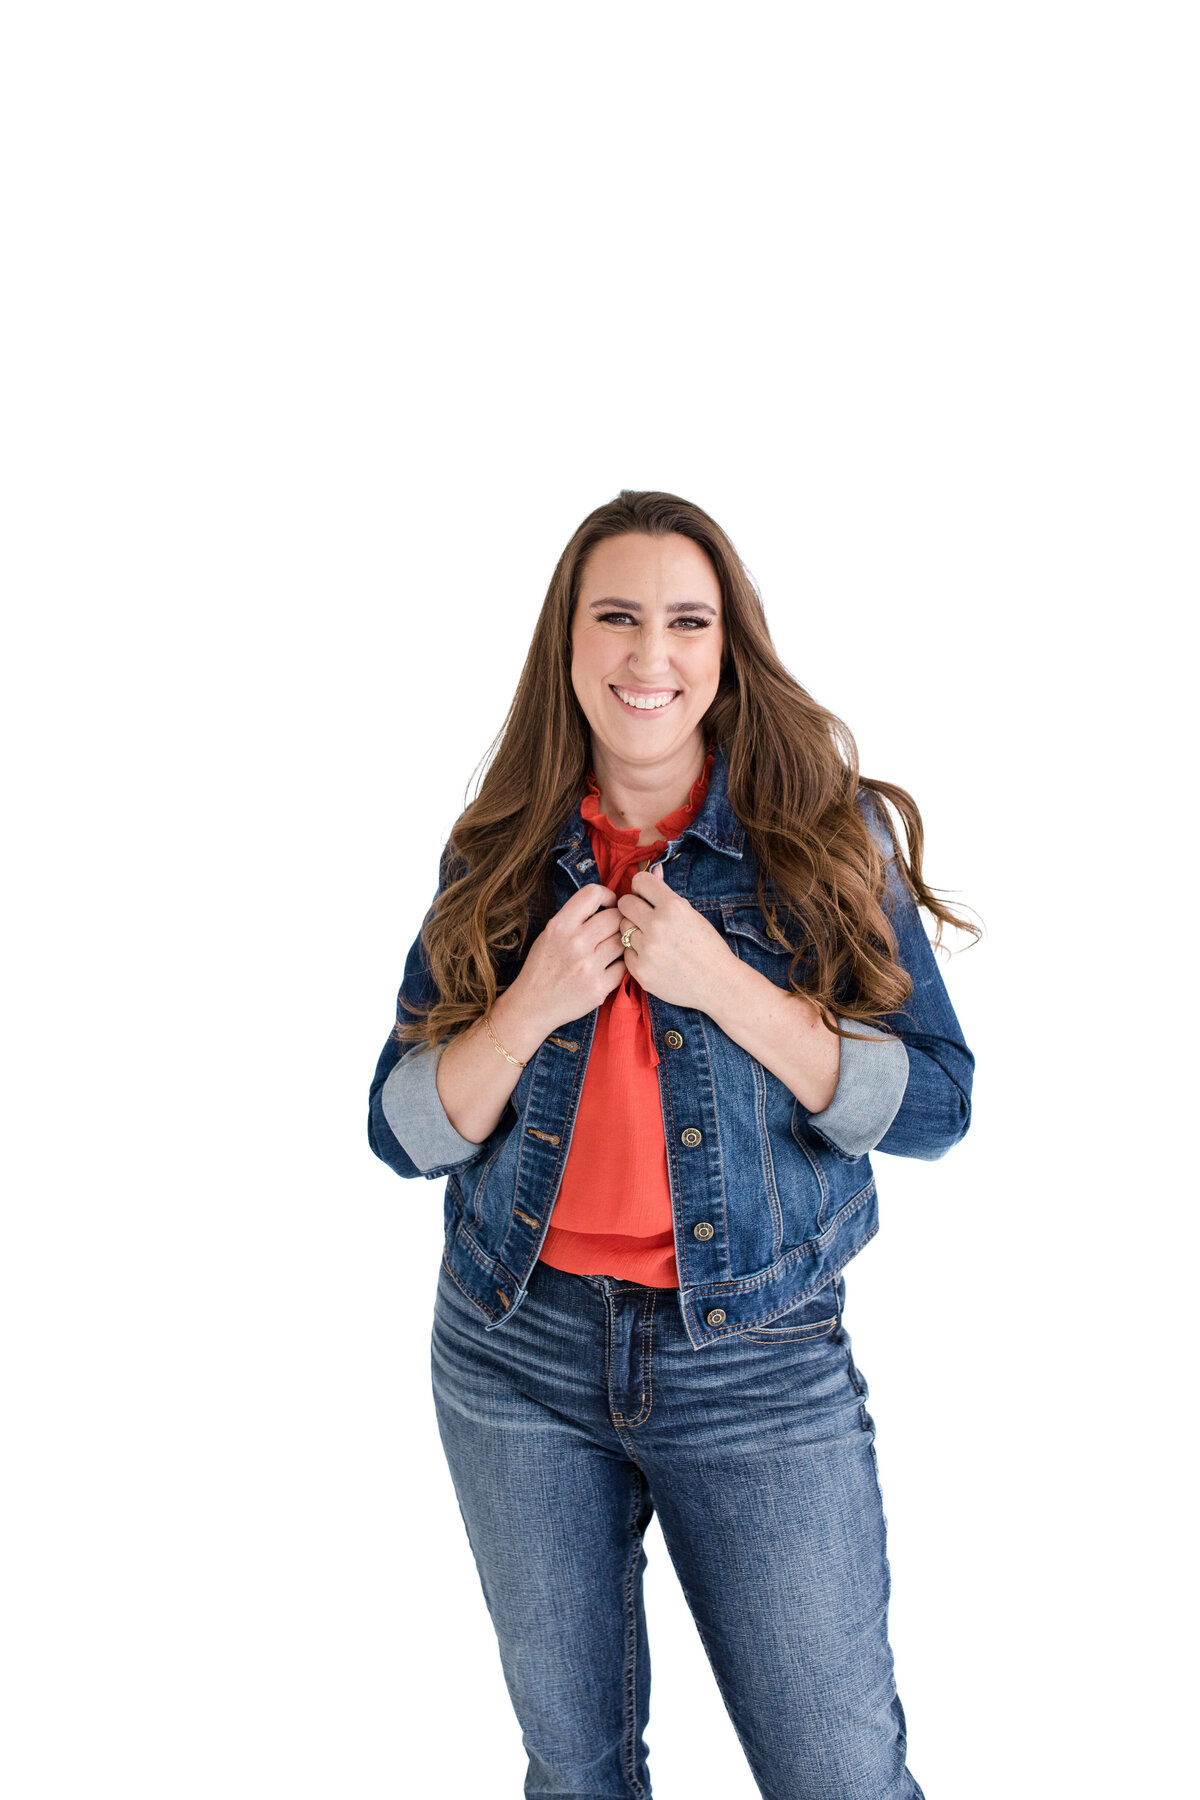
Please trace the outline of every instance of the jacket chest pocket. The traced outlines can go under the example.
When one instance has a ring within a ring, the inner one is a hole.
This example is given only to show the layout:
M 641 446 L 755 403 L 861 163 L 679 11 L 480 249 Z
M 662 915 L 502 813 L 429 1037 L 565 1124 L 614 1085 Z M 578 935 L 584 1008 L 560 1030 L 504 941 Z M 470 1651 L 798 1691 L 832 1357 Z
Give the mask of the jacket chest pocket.
M 756 898 L 733 896 L 718 900 L 718 917 L 721 929 L 730 947 L 738 957 L 763 973 L 776 985 L 785 988 L 789 986 L 789 969 L 792 947 L 769 934 L 769 922 Z M 802 981 L 808 961 L 807 955 L 802 955 L 796 971 L 797 981 Z

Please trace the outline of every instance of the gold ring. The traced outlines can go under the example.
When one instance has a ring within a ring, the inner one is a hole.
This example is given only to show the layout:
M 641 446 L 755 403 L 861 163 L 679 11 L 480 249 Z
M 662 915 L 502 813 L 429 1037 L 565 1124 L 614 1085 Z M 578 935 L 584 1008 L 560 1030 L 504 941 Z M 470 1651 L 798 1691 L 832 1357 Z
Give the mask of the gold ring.
M 629 948 L 631 943 L 632 932 L 640 928 L 635 924 L 630 924 L 621 932 L 621 941 L 624 948 Z

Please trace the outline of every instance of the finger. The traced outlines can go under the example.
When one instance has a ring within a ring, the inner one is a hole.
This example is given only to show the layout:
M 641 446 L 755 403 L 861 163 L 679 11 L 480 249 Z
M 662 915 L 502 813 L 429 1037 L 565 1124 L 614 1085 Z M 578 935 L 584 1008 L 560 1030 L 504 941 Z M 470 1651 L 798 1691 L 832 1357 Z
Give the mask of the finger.
M 654 917 L 655 909 L 647 899 L 634 893 L 630 893 L 620 897 L 618 904 L 618 910 L 628 921 L 643 924 L 647 923 Z
M 592 924 L 597 928 L 596 947 L 608 940 L 618 936 L 625 923 L 616 905 L 599 910 L 592 917 Z
M 561 910 L 573 909 L 583 919 L 604 908 L 611 908 L 615 903 L 617 897 L 614 890 L 600 883 L 588 883 L 580 888 L 568 898 Z
M 641 879 L 646 879 L 654 884 L 658 893 L 665 891 L 671 891 L 665 889 L 665 877 L 660 864 L 653 869 L 635 871 L 631 879 L 631 886 Z

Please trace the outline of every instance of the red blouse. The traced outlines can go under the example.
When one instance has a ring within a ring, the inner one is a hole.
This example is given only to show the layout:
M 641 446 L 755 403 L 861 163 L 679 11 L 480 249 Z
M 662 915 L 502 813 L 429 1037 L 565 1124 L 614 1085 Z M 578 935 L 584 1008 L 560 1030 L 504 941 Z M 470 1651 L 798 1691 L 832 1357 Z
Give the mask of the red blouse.
M 566 1167 L 540 1257 L 553 1267 L 579 1274 L 610 1274 L 655 1287 L 678 1287 L 669 1181 L 655 1050 L 646 993 L 630 970 L 600 1007 Z M 621 897 L 631 892 L 634 868 L 656 857 L 694 818 L 704 799 L 713 763 L 712 747 L 685 804 L 656 822 L 664 836 L 650 844 L 638 844 L 639 828 L 617 828 L 599 809 L 599 789 L 591 771 L 582 805 L 600 881 Z

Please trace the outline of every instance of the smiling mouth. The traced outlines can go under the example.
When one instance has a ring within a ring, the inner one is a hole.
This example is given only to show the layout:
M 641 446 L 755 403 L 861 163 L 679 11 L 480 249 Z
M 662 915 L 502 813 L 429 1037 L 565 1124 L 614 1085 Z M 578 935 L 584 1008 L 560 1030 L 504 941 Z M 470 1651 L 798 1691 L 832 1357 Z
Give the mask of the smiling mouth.
M 656 693 L 642 695 L 633 690 L 620 688 L 615 684 L 608 684 L 618 701 L 626 711 L 641 713 L 657 713 L 666 711 L 678 696 L 681 690 L 660 690 Z

